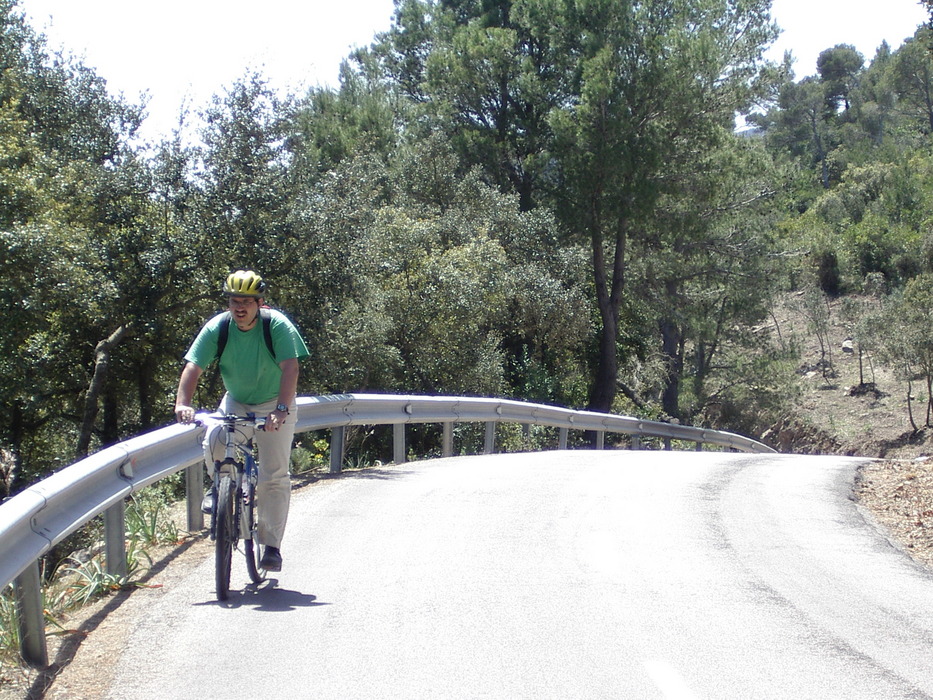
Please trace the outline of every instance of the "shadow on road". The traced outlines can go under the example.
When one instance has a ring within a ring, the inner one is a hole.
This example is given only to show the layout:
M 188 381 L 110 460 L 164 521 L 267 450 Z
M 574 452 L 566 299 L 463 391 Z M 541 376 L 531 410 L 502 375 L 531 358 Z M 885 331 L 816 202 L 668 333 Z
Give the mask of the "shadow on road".
M 368 467 L 357 469 L 345 469 L 335 474 L 316 471 L 292 474 L 291 479 L 293 491 L 301 489 L 309 485 L 322 481 L 338 480 L 351 478 L 356 479 L 394 480 L 415 473 L 411 470 L 391 469 L 376 467 Z
M 231 591 L 228 600 L 222 602 L 214 600 L 195 604 L 196 606 L 207 605 L 218 605 L 229 608 L 251 607 L 258 611 L 271 612 L 285 612 L 299 608 L 329 605 L 329 603 L 318 602 L 315 595 L 277 587 L 278 579 L 269 579 L 260 584 L 248 585 L 240 592 Z
M 328 474 L 322 475 L 321 479 L 344 479 L 348 478 L 390 480 L 397 479 L 416 473 L 412 470 L 394 469 L 387 469 L 376 467 L 368 467 L 360 469 L 345 469 L 336 474 Z

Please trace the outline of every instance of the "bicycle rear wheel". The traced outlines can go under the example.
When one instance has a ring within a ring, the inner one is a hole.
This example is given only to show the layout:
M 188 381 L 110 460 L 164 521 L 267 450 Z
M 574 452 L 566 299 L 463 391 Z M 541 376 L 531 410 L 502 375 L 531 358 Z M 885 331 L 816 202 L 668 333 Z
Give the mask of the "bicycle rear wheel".
M 257 537 L 258 530 L 255 497 L 256 485 L 247 481 L 246 490 L 243 500 L 244 526 L 243 538 L 244 542 L 244 550 L 249 576 L 253 583 L 258 584 L 266 579 L 266 571 L 260 567 L 261 552 Z
M 217 496 L 215 522 L 215 572 L 216 594 L 218 600 L 223 601 L 228 598 L 231 571 L 232 555 L 236 538 L 234 516 L 234 491 L 232 478 L 228 475 L 224 475 L 221 480 Z

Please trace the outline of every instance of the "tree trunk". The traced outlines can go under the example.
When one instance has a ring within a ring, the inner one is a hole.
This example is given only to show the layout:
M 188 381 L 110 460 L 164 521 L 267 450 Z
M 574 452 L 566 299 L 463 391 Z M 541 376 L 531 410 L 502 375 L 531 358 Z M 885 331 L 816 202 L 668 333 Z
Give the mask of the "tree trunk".
M 676 418 L 680 418 L 679 403 L 679 396 L 683 365 L 681 335 L 677 324 L 669 320 L 663 320 L 660 324 L 660 331 L 662 339 L 662 352 L 666 360 L 667 372 L 662 393 L 662 408 L 667 415 Z
M 926 414 L 925 427 L 933 427 L 931 423 L 931 413 L 933 413 L 933 395 L 930 394 L 933 392 L 933 378 L 928 371 L 925 378 L 927 391 L 927 397 Z
M 102 442 L 102 446 L 108 446 L 117 443 L 120 435 L 119 428 L 119 402 L 115 393 L 112 387 L 108 387 L 103 395 L 103 424 L 101 434 Z
M 618 361 L 616 345 L 617 328 L 610 318 L 608 324 L 604 318 L 603 325 L 600 335 L 598 363 L 589 399 L 589 410 L 600 412 L 610 412 L 616 391 L 616 384 L 618 373 Z
M 76 448 L 76 458 L 81 459 L 87 456 L 99 408 L 99 398 L 106 384 L 107 377 L 112 349 L 122 341 L 129 333 L 131 324 L 126 324 L 119 327 L 107 338 L 99 342 L 95 350 L 95 361 L 94 372 L 86 394 L 83 418 Z
M 617 345 L 619 316 L 625 277 L 625 257 L 627 237 L 626 221 L 622 218 L 618 223 L 614 244 L 615 249 L 614 253 L 611 280 L 608 274 L 601 233 L 597 226 L 592 236 L 594 281 L 602 325 L 600 335 L 598 364 L 589 396 L 589 410 L 600 412 L 610 412 L 617 391 L 618 369 L 618 358 Z
M 3 498 L 16 494 L 20 489 L 22 478 L 22 440 L 24 424 L 22 409 L 15 402 L 11 408 L 11 444 L 12 462 L 9 466 L 9 470 L 5 477 L 5 491 Z
M 918 430 L 918 428 L 915 421 L 912 408 L 912 383 L 908 373 L 907 386 L 907 404 L 909 420 L 915 434 Z M 909 366 L 908 371 L 909 373 Z
M 152 381 L 156 374 L 156 359 L 152 353 L 146 353 L 143 361 L 138 364 L 138 383 L 140 414 L 140 429 L 144 432 L 152 428 L 154 411 L 153 400 Z

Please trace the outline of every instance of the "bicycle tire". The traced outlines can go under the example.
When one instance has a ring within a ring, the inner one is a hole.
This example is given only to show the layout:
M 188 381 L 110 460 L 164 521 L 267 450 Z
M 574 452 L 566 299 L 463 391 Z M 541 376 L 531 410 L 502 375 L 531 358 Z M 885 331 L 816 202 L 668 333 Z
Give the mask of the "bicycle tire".
M 258 530 L 256 512 L 255 491 L 256 485 L 247 481 L 246 491 L 243 496 L 244 522 L 245 529 L 243 533 L 244 549 L 247 564 L 247 568 L 251 581 L 257 585 L 266 579 L 266 571 L 260 567 L 261 552 L 257 537 Z
M 215 529 L 215 572 L 216 594 L 218 600 L 223 601 L 228 600 L 232 559 L 232 554 L 235 544 L 236 534 L 235 529 L 236 525 L 235 520 L 233 479 L 228 475 L 224 475 L 221 479 L 216 502 Z

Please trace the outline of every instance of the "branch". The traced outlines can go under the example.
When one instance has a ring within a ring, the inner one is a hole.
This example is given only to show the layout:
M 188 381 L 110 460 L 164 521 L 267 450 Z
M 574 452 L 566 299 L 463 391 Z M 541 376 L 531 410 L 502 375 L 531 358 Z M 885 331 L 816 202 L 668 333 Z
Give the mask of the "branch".
M 647 409 L 647 405 L 638 395 L 634 390 L 621 381 L 617 381 L 617 389 L 627 398 L 640 409 Z
M 94 372 L 85 399 L 85 405 L 83 418 L 76 449 L 76 458 L 80 459 L 87 456 L 94 425 L 98 411 L 98 399 L 106 383 L 112 349 L 120 343 L 130 332 L 135 325 L 132 321 L 118 327 L 109 337 L 99 342 L 95 349 L 95 361 Z

